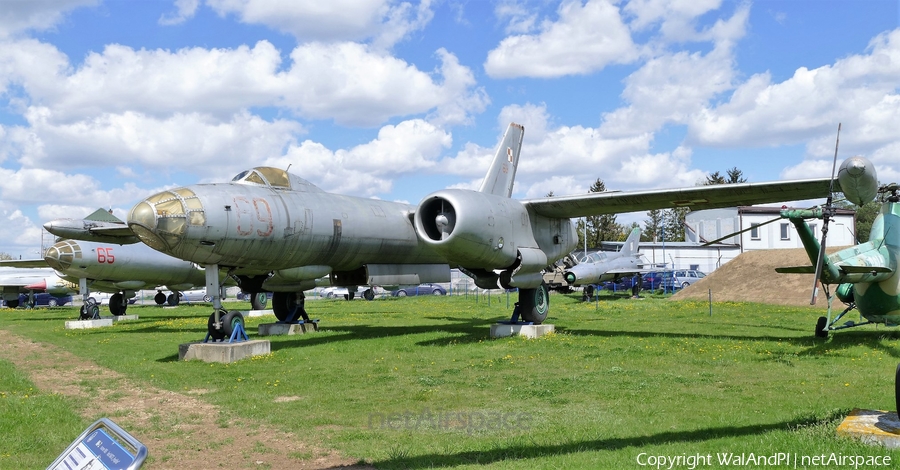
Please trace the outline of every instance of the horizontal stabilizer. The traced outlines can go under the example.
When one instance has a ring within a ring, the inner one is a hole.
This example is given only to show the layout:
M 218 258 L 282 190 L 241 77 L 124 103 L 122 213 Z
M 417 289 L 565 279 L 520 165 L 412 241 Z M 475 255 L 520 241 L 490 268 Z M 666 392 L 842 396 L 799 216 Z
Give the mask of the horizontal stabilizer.
M 880 266 L 859 266 L 845 265 L 841 265 L 837 267 L 845 273 L 849 274 L 858 273 L 864 274 L 869 273 L 890 273 L 893 271 L 891 268 Z
M 793 267 L 780 267 L 775 269 L 776 273 L 789 274 L 815 274 L 815 266 L 795 266 Z

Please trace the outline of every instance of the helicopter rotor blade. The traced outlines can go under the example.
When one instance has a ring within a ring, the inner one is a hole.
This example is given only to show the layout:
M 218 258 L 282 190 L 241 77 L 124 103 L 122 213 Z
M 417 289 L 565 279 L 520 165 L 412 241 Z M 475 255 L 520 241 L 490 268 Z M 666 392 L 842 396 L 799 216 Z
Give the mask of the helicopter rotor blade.
M 829 192 L 823 212 L 822 238 L 821 239 L 814 277 L 812 295 L 810 305 L 815 305 L 817 299 L 820 277 L 822 273 L 825 255 L 828 226 L 829 221 L 834 211 L 833 206 L 833 189 L 838 151 L 839 141 L 839 136 L 841 128 L 841 123 L 839 123 L 837 133 L 831 180 L 829 184 Z

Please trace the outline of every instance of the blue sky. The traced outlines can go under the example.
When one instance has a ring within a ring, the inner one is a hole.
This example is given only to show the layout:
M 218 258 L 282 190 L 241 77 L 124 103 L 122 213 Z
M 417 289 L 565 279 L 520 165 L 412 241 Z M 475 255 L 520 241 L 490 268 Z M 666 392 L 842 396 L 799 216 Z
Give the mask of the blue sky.
M 900 181 L 900 11 L 897 0 L 687 1 L 443 1 L 337 0 L 332 1 L 218 0 L 134 1 L 69 0 L 0 0 L 0 252 L 35 258 L 41 243 L 41 224 L 56 217 L 82 217 L 98 207 L 111 208 L 121 217 L 142 198 L 171 186 L 228 180 L 244 168 L 262 165 L 285 167 L 328 191 L 415 203 L 431 191 L 447 187 L 477 187 L 499 138 L 510 120 L 524 124 L 526 133 L 515 198 L 584 193 L 598 177 L 611 189 L 627 190 L 692 186 L 711 172 L 740 167 L 751 182 L 828 176 L 838 122 L 842 123 L 840 156 L 863 155 L 875 162 L 881 182 Z M 644 214 L 622 214 L 619 222 L 643 221 Z

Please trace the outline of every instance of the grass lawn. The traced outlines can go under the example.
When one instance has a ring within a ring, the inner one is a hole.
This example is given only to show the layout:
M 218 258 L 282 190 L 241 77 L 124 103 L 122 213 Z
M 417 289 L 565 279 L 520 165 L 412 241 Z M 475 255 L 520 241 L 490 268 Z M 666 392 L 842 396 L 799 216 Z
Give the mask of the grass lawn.
M 814 323 L 823 310 L 742 303 L 713 303 L 711 315 L 707 302 L 606 297 L 595 303 L 580 303 L 580 294 L 551 296 L 551 320 L 558 333 L 539 339 L 489 339 L 489 325 L 508 316 L 516 296 L 493 296 L 388 298 L 371 301 L 321 300 L 306 302 L 311 316 L 322 320 L 320 333 L 271 338 L 272 354 L 227 365 L 177 361 L 178 344 L 203 339 L 210 307 L 184 306 L 173 309 L 133 306 L 127 311 L 141 319 L 95 330 L 64 330 L 63 320 L 75 317 L 75 308 L 0 311 L 0 329 L 56 346 L 122 374 L 136 382 L 181 393 L 203 392 L 199 398 L 220 408 L 225 415 L 238 414 L 381 468 L 463 467 L 488 465 L 493 468 L 638 468 L 652 456 L 682 457 L 685 469 L 690 456 L 711 455 L 710 468 L 719 466 L 719 454 L 887 456 L 900 463 L 900 453 L 835 436 L 835 428 L 852 408 L 894 410 L 894 372 L 900 359 L 900 330 L 868 327 L 834 333 L 826 340 L 813 338 Z M 0 445 L 0 468 L 10 468 L 24 452 L 31 458 L 21 468 L 47 466 L 78 432 L 103 414 L 84 416 L 84 403 L 34 390 L 23 372 L 0 360 L 0 435 L 17 437 Z M 137 429 L 132 434 L 151 445 L 153 429 Z M 246 321 L 252 337 L 259 323 L 275 321 L 273 316 Z M 47 428 L 59 429 L 51 436 L 41 431 Z

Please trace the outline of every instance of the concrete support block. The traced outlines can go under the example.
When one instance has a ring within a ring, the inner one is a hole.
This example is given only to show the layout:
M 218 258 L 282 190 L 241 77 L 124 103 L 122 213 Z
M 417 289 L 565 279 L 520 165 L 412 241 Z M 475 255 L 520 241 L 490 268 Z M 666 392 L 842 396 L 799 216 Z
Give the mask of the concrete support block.
M 837 428 L 837 433 L 841 435 L 855 437 L 866 443 L 881 445 L 887 448 L 900 448 L 900 421 L 896 412 L 854 409 Z
M 310 322 L 308 323 L 298 324 L 272 323 L 260 324 L 258 327 L 258 336 L 284 335 L 292 335 L 308 333 L 318 331 L 317 323 Z
M 274 311 L 272 309 L 268 309 L 266 310 L 251 310 L 246 312 L 248 313 L 244 316 L 251 317 L 260 317 L 270 315 L 274 315 Z
M 85 320 L 65 321 L 65 329 L 86 329 L 106 327 L 112 326 L 114 320 L 107 318 L 103 319 L 91 320 Z
M 510 324 L 498 323 L 490 326 L 490 332 L 491 338 L 498 338 L 518 335 L 533 339 L 555 332 L 555 325 L 549 324 L 532 325 Z
M 118 316 L 101 316 L 101 319 L 110 319 L 114 322 L 135 320 L 139 319 L 139 315 L 122 315 Z
M 231 343 L 215 342 L 199 343 L 188 343 L 179 345 L 179 360 L 199 360 L 207 362 L 231 363 L 249 357 L 269 354 L 271 351 L 271 343 L 267 340 L 253 340 Z

